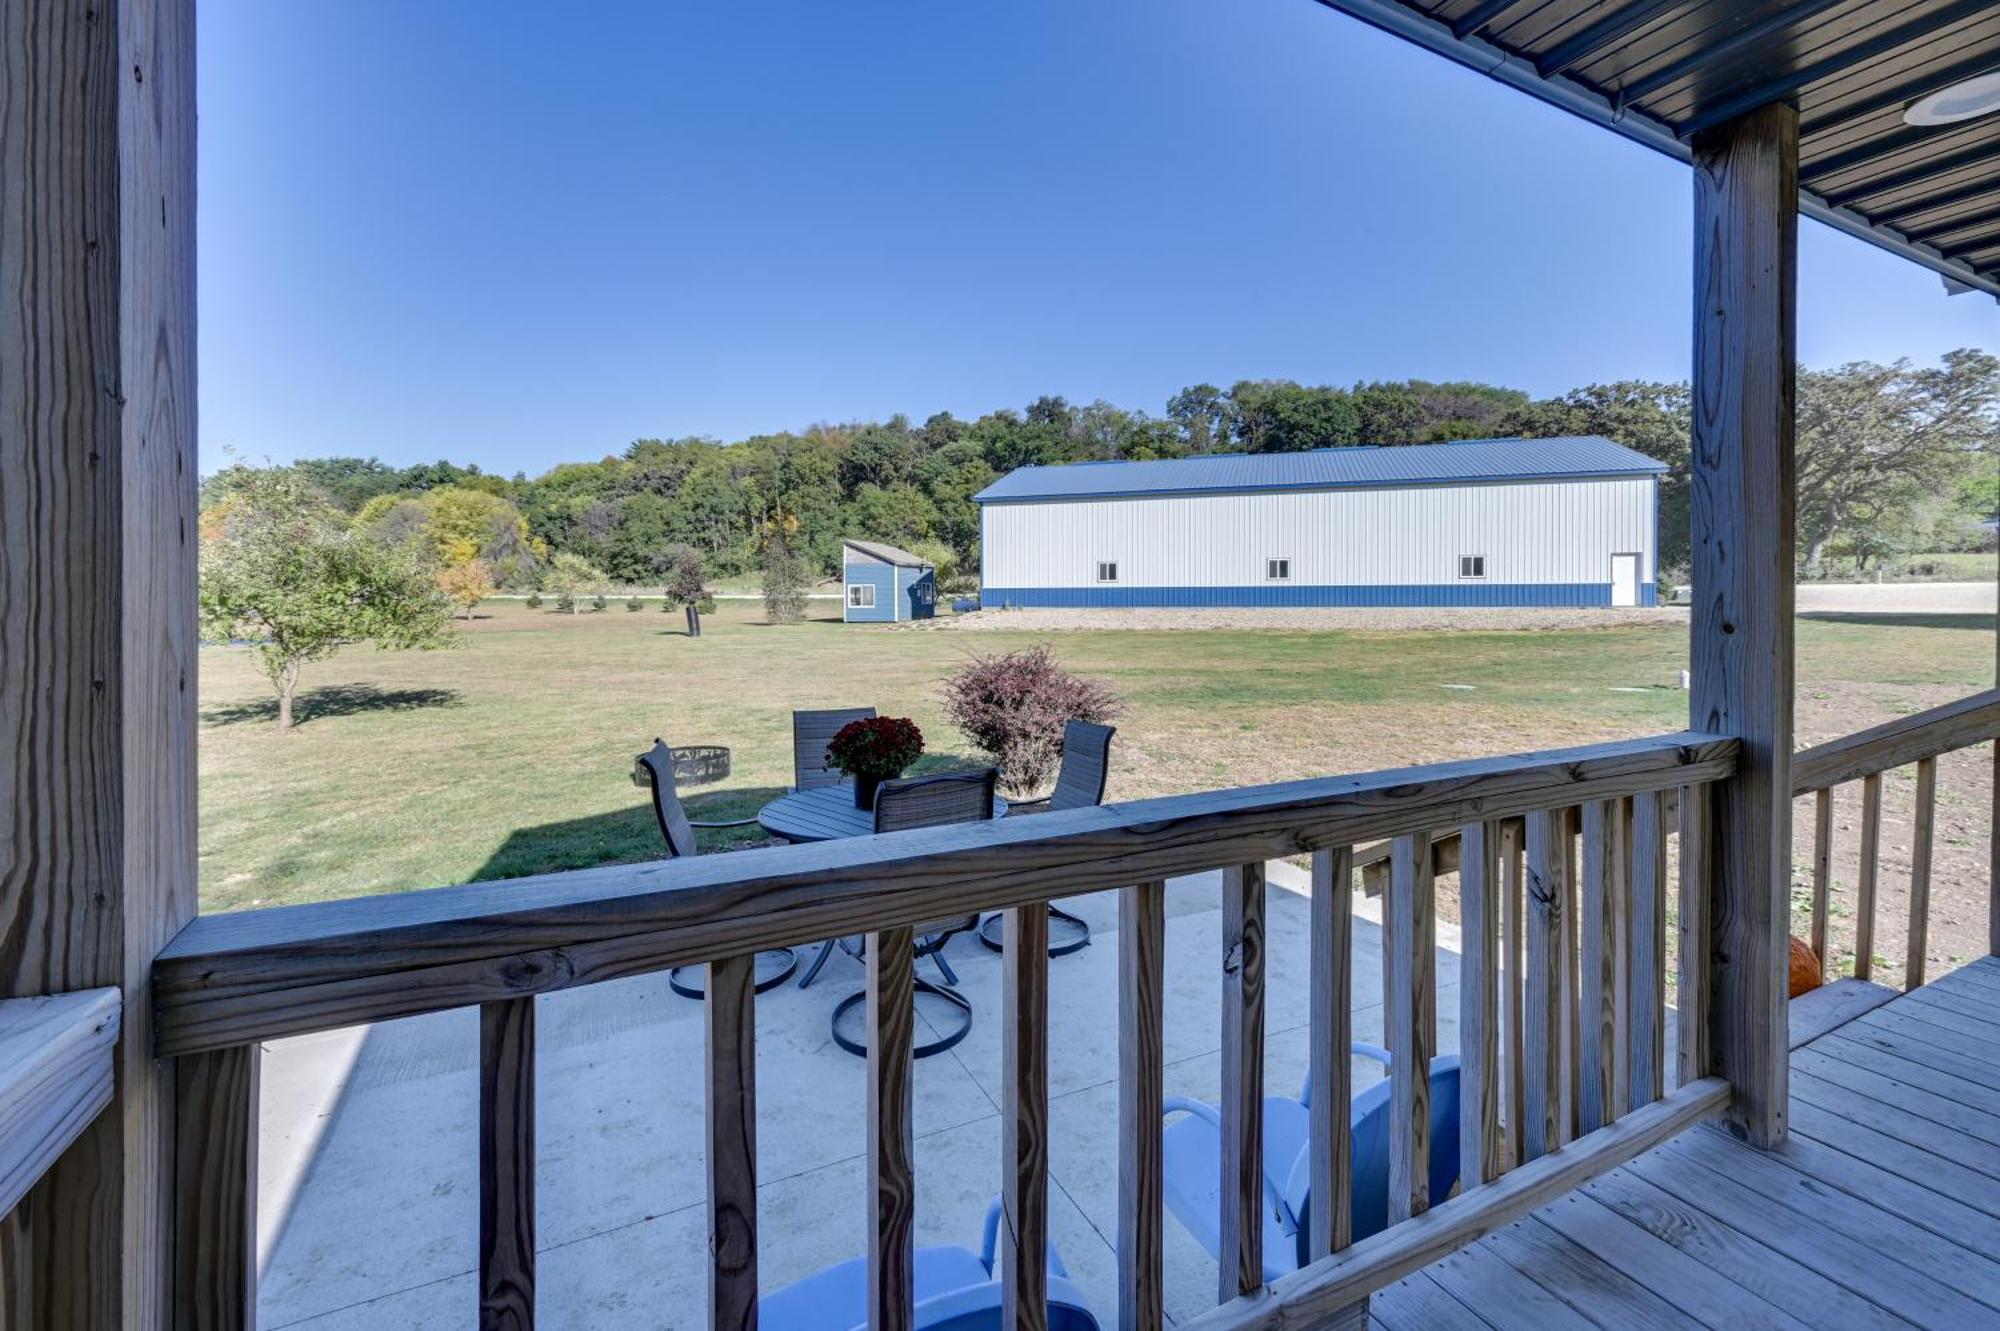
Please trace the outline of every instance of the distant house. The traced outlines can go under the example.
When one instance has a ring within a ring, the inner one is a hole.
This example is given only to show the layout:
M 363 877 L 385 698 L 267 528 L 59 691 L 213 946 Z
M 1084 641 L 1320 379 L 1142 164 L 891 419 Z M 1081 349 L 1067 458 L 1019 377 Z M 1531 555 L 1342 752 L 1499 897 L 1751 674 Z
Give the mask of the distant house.
M 851 539 L 843 541 L 844 588 L 843 615 L 844 622 L 885 623 L 930 618 L 935 614 L 936 580 L 933 565 L 917 555 L 886 544 Z
M 1424 606 L 1636 606 L 1656 604 L 1656 506 L 1663 464 L 1602 437 L 1465 441 L 1443 444 L 1026 467 L 1010 472 L 976 496 L 982 515 L 982 604 L 991 607 Z

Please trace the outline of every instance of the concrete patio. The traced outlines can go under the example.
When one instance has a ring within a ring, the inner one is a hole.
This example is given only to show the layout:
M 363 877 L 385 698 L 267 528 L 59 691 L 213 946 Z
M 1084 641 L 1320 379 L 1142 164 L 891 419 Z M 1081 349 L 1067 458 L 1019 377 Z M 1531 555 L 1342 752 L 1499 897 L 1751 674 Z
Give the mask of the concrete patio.
M 463 1327 L 476 1309 L 478 1017 L 469 1009 L 271 1043 L 264 1054 L 260 1179 L 259 1325 L 268 1328 Z M 674 995 L 660 974 L 557 993 L 539 1000 L 539 1318 L 552 1327 L 679 1327 L 701 1322 L 706 1292 L 701 1004 Z M 809 990 L 790 983 L 758 999 L 760 1270 L 767 1290 L 865 1251 L 864 1064 L 828 1039 L 830 1009 L 861 983 L 862 967 L 839 952 Z M 1109 893 L 1064 903 L 1093 923 L 1093 946 L 1051 962 L 1051 1232 L 1075 1278 L 1102 1318 L 1115 1311 L 1117 990 L 1116 897 Z M 954 1049 L 915 1066 L 918 1242 L 977 1245 L 983 1213 L 1000 1188 L 1000 959 L 964 934 L 946 952 L 976 1006 L 972 1034 Z M 1219 1089 L 1219 874 L 1170 883 L 1165 1034 L 1167 1091 L 1214 1101 Z M 1305 1069 L 1308 909 L 1306 873 L 1277 862 L 1270 867 L 1267 1081 L 1273 1093 L 1296 1094 Z M 1188 1316 L 1216 1303 L 1215 1263 L 1169 1218 L 1165 1271 L 1169 1315 Z M 1357 898 L 1354 1033 L 1365 1040 L 1383 1036 L 1377 904 Z M 1439 924 L 1440 1047 L 1456 1049 L 1457 935 Z M 1356 1088 L 1380 1075 L 1373 1063 L 1355 1060 Z

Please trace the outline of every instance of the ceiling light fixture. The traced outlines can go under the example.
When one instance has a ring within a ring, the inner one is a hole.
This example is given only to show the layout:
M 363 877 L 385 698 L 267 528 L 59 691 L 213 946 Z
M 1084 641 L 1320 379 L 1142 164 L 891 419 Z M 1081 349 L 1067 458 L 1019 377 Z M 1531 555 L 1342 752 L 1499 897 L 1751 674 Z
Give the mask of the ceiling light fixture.
M 1905 110 L 1903 118 L 1907 124 L 1915 126 L 1939 126 L 1957 123 L 2000 111 L 2000 69 L 1968 79 L 1914 102 Z

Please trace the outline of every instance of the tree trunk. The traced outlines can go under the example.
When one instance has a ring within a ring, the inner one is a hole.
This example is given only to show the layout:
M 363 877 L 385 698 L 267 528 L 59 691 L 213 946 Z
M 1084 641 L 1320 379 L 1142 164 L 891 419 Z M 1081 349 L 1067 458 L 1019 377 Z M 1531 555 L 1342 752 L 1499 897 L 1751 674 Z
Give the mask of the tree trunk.
M 687 631 L 690 638 L 700 638 L 701 632 L 700 609 L 696 606 L 690 603 L 686 608 Z
M 294 727 L 293 706 L 300 666 L 296 663 L 288 663 L 283 668 L 277 683 L 279 698 L 277 725 L 281 733 L 289 732 Z
M 1816 572 L 1820 567 L 1825 548 L 1828 543 L 1829 537 L 1825 536 L 1819 536 L 1812 539 L 1808 546 L 1805 562 L 1805 567 L 1808 572 Z

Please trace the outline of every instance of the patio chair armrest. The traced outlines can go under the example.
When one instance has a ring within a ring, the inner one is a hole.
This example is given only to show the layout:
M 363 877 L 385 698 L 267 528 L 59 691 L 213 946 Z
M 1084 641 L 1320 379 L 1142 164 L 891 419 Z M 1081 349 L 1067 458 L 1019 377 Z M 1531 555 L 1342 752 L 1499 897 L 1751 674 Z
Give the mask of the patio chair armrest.
M 1185 1097 L 1170 1096 L 1163 1099 L 1163 1117 L 1180 1111 L 1208 1123 L 1221 1133 L 1222 1125 L 1219 1111 L 1214 1107 Z M 1285 1199 L 1282 1183 L 1273 1179 L 1261 1160 L 1259 1170 L 1267 1200 L 1276 1214 L 1289 1226 L 1296 1228 L 1297 1221 Z
M 1350 1051 L 1352 1056 L 1364 1057 L 1380 1063 L 1385 1069 L 1391 1065 L 1392 1057 L 1389 1051 L 1382 1047 L 1356 1039 L 1350 1042 Z M 1301 1103 L 1309 1106 L 1312 1102 L 1313 1082 L 1309 1071 L 1303 1083 L 1299 1098 Z
M 1027 800 L 1017 800 L 1011 799 L 1007 801 L 1008 811 L 1010 815 L 1024 811 L 1030 811 L 1047 808 L 1051 802 L 1052 796 L 1045 796 L 1037 799 Z
M 758 823 L 759 819 L 753 816 L 745 818 L 732 820 L 718 820 L 714 821 L 690 820 L 690 825 L 697 829 L 722 829 L 749 826 Z

